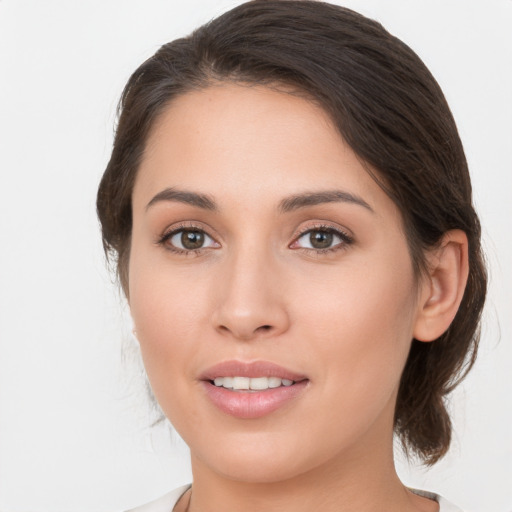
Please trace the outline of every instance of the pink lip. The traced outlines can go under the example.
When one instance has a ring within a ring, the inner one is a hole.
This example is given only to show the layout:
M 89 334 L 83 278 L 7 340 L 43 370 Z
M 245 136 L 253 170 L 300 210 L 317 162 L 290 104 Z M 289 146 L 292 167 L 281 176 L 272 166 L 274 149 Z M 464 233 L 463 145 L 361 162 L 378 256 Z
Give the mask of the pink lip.
M 266 361 L 260 361 L 246 362 L 234 360 L 222 362 L 211 367 L 204 371 L 199 378 L 201 380 L 213 380 L 217 377 L 238 376 L 253 378 L 258 377 L 276 377 L 296 381 L 301 381 L 307 378 L 305 375 L 294 372 L 274 363 Z
M 201 374 L 200 379 L 207 396 L 215 406 L 225 413 L 241 419 L 253 419 L 262 417 L 275 411 L 290 402 L 305 390 L 309 381 L 304 375 L 291 371 L 276 364 L 264 361 L 258 361 L 247 363 L 239 361 L 225 361 L 210 368 Z M 221 387 L 216 386 L 211 382 L 217 377 L 226 377 L 224 376 L 261 377 L 277 377 L 294 381 L 293 385 L 269 389 L 261 391 L 234 391 Z

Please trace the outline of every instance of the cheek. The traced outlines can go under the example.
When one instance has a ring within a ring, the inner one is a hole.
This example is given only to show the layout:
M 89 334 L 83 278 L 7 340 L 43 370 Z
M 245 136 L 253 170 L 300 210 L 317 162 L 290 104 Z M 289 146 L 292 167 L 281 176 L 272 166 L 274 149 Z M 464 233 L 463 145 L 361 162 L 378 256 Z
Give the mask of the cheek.
M 193 319 L 199 314 L 200 305 L 203 295 L 198 287 L 204 277 L 191 272 L 187 265 L 179 266 L 171 264 L 163 249 L 157 249 L 145 239 L 144 235 L 134 232 L 129 266 L 130 308 L 139 334 L 152 334 L 151 338 L 156 342 L 160 341 L 164 342 L 166 337 L 171 336 L 176 329 L 189 329 L 194 327 Z M 192 283 L 191 275 L 195 276 Z
M 312 378 L 318 390 L 317 401 L 310 403 L 306 416 L 317 420 L 309 422 L 307 429 L 320 439 L 326 440 L 316 455 L 326 457 L 333 451 L 350 445 L 373 425 L 380 424 L 385 429 L 392 425 L 397 389 L 410 346 L 414 314 L 413 273 L 391 272 L 382 278 L 382 269 L 375 266 L 359 270 L 353 268 L 348 272 L 333 276 L 314 292 L 297 294 L 296 304 L 301 305 L 294 315 L 300 318 L 301 350 L 306 356 L 313 373 Z M 323 411 L 321 419 L 318 415 L 319 409 Z
M 302 317 L 301 325 L 307 340 L 317 340 L 312 352 L 312 357 L 317 358 L 316 365 L 323 369 L 319 378 L 325 382 L 342 384 L 352 391 L 353 398 L 358 399 L 372 388 L 377 393 L 381 392 L 389 393 L 398 383 L 410 346 L 415 318 L 416 306 L 414 280 L 409 260 L 404 260 L 402 267 L 382 264 L 346 268 L 336 276 L 317 280 L 326 284 L 315 289 L 314 293 L 304 284 L 296 302 L 300 307 L 295 316 Z
M 192 374 L 192 370 L 184 363 L 191 360 L 200 337 L 201 327 L 204 317 L 206 295 L 198 289 L 198 283 L 190 283 L 190 272 L 186 277 L 175 269 L 171 270 L 167 267 L 149 258 L 141 251 L 133 251 L 130 263 L 130 307 L 146 370 L 158 401 L 164 406 L 166 400 L 165 391 L 169 384 L 169 376 L 186 371 Z

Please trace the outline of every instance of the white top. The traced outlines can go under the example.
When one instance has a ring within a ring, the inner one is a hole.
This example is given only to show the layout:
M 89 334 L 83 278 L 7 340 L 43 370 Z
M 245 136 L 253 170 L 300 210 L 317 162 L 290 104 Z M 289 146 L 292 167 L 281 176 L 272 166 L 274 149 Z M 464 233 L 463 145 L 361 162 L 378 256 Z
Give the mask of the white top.
M 171 512 L 181 496 L 190 488 L 190 485 L 186 485 L 176 489 L 165 495 L 151 502 L 129 510 L 125 512 Z M 440 507 L 439 512 L 462 512 L 462 510 L 450 503 L 439 495 L 423 491 L 411 489 L 411 491 L 417 494 L 437 501 Z

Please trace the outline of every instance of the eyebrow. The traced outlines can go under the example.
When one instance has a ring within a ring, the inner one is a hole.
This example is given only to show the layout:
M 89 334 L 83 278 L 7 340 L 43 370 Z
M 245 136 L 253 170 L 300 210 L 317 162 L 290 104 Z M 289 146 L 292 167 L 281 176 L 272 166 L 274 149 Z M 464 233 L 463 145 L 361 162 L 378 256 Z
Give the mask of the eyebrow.
M 213 199 L 206 195 L 187 191 L 183 191 L 172 188 L 166 188 L 154 196 L 146 206 L 146 211 L 152 206 L 159 202 L 167 201 L 184 203 L 203 209 L 213 211 L 217 211 L 218 207 Z
M 283 213 L 291 212 L 299 209 L 326 203 L 343 202 L 361 206 L 373 213 L 375 212 L 365 200 L 358 196 L 348 192 L 337 190 L 326 190 L 328 191 L 307 192 L 294 195 L 284 199 L 280 203 L 278 209 Z M 215 201 L 207 195 L 188 191 L 179 190 L 175 188 L 166 188 L 154 196 L 146 206 L 146 211 L 152 206 L 157 203 L 167 201 L 185 203 L 203 209 L 211 211 L 218 211 L 218 207 Z
M 278 209 L 283 213 L 294 211 L 298 209 L 321 204 L 326 203 L 340 202 L 349 203 L 361 206 L 373 213 L 376 213 L 365 200 L 358 196 L 348 192 L 337 190 L 326 190 L 328 191 L 308 192 L 294 195 L 281 201 Z

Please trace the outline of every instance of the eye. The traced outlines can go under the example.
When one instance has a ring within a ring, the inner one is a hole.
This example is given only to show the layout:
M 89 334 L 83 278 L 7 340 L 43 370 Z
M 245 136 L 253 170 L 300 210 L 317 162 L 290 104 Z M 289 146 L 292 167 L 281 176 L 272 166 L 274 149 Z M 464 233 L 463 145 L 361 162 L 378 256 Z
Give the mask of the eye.
M 291 244 L 290 248 L 295 249 L 301 248 L 304 249 L 310 249 L 318 251 L 324 251 L 335 250 L 351 243 L 353 239 L 347 234 L 330 227 L 322 227 L 307 230 Z
M 195 228 L 179 228 L 181 229 L 174 230 L 164 235 L 159 242 L 172 250 L 179 252 L 195 251 L 212 247 L 219 247 L 219 244 L 203 231 Z

